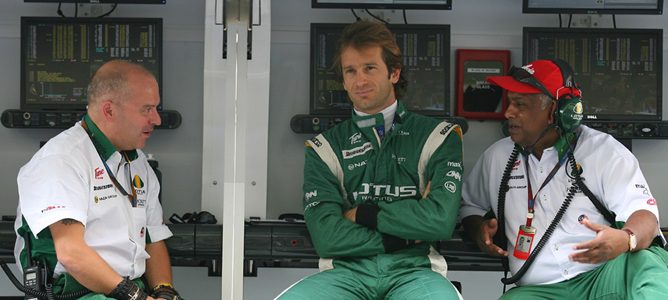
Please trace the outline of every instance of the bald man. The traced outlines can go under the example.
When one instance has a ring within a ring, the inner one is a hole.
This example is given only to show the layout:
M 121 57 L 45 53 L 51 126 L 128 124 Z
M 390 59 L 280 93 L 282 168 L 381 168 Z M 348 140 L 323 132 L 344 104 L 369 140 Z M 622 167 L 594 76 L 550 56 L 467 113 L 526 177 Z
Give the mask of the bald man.
M 173 235 L 163 222 L 162 209 L 158 199 L 160 184 L 141 150 L 154 129 L 161 121 L 156 109 L 160 101 L 159 88 L 154 76 L 140 65 L 124 61 L 116 60 L 105 63 L 97 70 L 88 87 L 88 110 L 83 119 L 45 144 L 20 171 L 18 176 L 19 204 L 15 226 L 17 237 L 15 248 L 16 260 L 24 270 L 35 263 L 43 265 L 46 269 L 55 294 L 92 291 L 79 299 L 179 299 L 172 285 L 172 275 L 168 252 L 164 240 Z M 27 257 L 27 239 L 30 240 L 32 261 Z M 148 285 L 148 293 L 140 279 L 143 275 Z

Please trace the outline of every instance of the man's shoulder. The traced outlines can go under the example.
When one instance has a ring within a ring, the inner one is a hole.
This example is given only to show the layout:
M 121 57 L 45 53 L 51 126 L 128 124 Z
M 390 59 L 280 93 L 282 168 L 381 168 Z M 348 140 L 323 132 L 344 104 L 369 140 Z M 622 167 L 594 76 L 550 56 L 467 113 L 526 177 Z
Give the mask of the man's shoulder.
M 349 137 L 349 135 L 359 132 L 359 130 L 354 124 L 352 119 L 348 119 L 339 123 L 333 127 L 321 133 L 322 134 L 317 136 L 313 138 L 315 138 L 319 136 L 324 137 L 328 142 L 333 143 L 338 143 L 347 140 Z
M 47 141 L 40 149 L 37 153 L 48 154 L 55 154 L 76 155 L 74 152 L 87 144 L 84 143 L 89 138 L 83 128 L 77 125 L 76 125 L 64 131 Z
M 515 144 L 510 137 L 505 137 L 495 142 L 485 149 L 480 159 L 487 158 L 491 158 L 492 160 L 496 160 L 495 158 L 501 156 L 505 157 L 509 157 L 515 146 Z M 502 162 L 505 163 L 505 161 Z
M 405 124 L 413 125 L 417 125 L 420 127 L 433 129 L 436 126 L 446 120 L 435 118 L 437 117 L 427 116 L 422 114 L 410 112 L 406 112 L 406 114 L 402 117 Z
M 50 159 L 80 161 L 85 160 L 85 158 L 90 151 L 96 151 L 92 143 L 86 143 L 88 137 L 84 130 L 79 126 L 74 126 L 64 131 L 47 141 L 33 156 L 28 164 L 40 163 Z
M 427 139 L 437 128 L 441 134 L 447 135 L 456 124 L 447 122 L 445 119 L 441 119 L 416 113 L 407 112 L 405 116 L 402 119 L 402 131 L 409 132 L 412 137 L 421 140 Z
M 486 151 L 495 152 L 501 150 L 511 150 L 514 148 L 515 144 L 510 137 L 505 137 L 496 141 L 487 148 Z
M 578 145 L 576 152 L 586 151 L 592 154 L 598 154 L 608 156 L 612 154 L 625 156 L 629 155 L 633 155 L 628 149 L 611 135 L 586 126 L 582 125 L 581 134 L 577 141 Z

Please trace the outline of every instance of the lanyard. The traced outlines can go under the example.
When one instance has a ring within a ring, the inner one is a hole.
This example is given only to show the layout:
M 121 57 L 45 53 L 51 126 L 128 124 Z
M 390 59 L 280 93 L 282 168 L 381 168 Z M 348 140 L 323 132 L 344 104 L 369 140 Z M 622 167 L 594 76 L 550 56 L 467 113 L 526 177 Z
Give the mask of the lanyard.
M 379 125 L 374 127 L 378 135 L 380 140 L 383 140 L 386 132 L 385 123 L 384 118 L 382 123 Z M 398 118 L 397 114 L 395 113 L 390 129 L 387 130 L 388 132 L 394 128 L 397 122 L 397 118 Z
M 572 148 L 569 148 L 567 152 L 565 152 L 557 163 L 548 175 L 539 188 L 535 195 L 533 194 L 531 185 L 529 169 L 529 155 L 524 155 L 525 159 L 525 166 L 527 183 L 528 203 L 528 208 L 526 224 L 527 228 L 531 226 L 534 215 L 534 210 L 535 200 L 539 193 L 555 175 L 559 169 L 561 165 L 565 162 Z
M 137 207 L 137 200 L 136 191 L 134 185 L 132 181 L 131 166 L 128 166 L 128 177 L 130 180 L 130 185 L 132 194 L 129 194 L 118 181 L 109 167 L 105 160 L 96 148 L 96 149 L 107 172 L 111 180 L 114 185 L 123 195 L 128 197 L 132 207 Z M 89 136 L 90 140 L 94 143 L 93 137 L 85 121 L 81 121 L 82 126 Z M 123 152 L 122 155 L 128 165 L 130 162 L 129 158 L 126 153 Z
M 385 128 L 384 124 L 382 124 L 380 125 L 375 127 L 377 133 L 381 141 L 384 137 L 385 133 Z

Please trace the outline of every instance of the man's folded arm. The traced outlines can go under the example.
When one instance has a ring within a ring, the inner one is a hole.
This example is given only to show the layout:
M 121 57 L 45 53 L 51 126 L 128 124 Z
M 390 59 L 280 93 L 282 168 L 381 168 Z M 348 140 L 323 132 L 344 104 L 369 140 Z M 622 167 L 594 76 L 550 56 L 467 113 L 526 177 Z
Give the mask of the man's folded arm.
M 344 199 L 337 179 L 313 149 L 307 147 L 306 154 L 306 161 L 304 179 L 304 216 L 314 246 L 319 256 L 324 258 L 339 257 L 361 257 L 396 251 L 407 246 L 405 240 L 370 229 L 355 223 L 345 218 L 343 214 L 350 206 Z
M 357 217 L 364 216 L 356 221 L 371 228 L 377 228 L 378 231 L 405 239 L 434 241 L 439 240 L 446 240 L 451 238 L 455 226 L 460 205 L 461 189 L 462 183 L 461 178 L 463 170 L 462 166 L 461 137 L 452 131 L 430 158 L 425 171 L 426 180 L 429 184 L 429 189 L 427 195 L 416 195 L 414 199 L 406 199 L 390 203 L 379 202 L 378 209 L 375 215 L 369 216 L 369 208 L 358 208 Z M 369 223 L 375 223 L 375 227 Z

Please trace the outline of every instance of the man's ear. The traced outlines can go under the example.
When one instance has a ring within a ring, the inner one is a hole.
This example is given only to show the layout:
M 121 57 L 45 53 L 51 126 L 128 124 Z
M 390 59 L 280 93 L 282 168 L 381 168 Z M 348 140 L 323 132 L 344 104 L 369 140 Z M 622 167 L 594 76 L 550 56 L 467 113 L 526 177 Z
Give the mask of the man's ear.
M 390 78 L 389 78 L 392 83 L 395 84 L 397 83 L 400 77 L 401 69 L 399 68 L 392 68 L 390 72 Z
M 114 113 L 113 108 L 113 102 L 110 100 L 106 100 L 101 103 L 101 107 L 100 107 L 102 115 L 103 115 L 105 119 L 109 119 L 112 118 Z
M 548 123 L 549 125 L 556 124 L 556 120 L 555 119 L 557 115 L 556 111 L 557 109 L 557 102 L 553 100 L 553 101 L 550 102 L 549 110 Z

